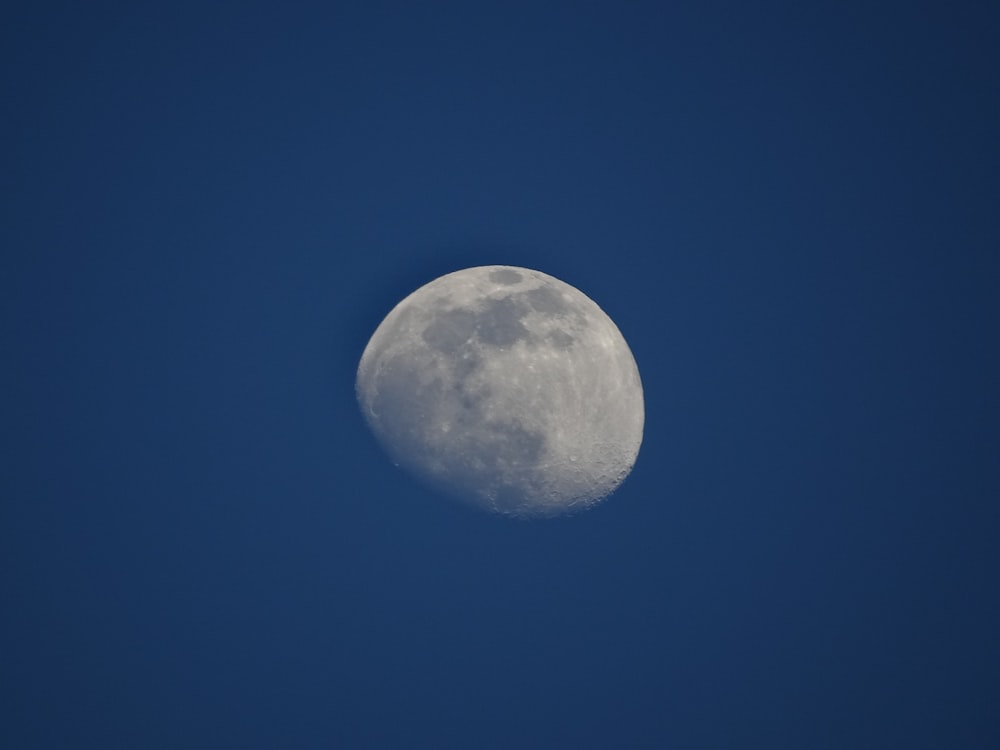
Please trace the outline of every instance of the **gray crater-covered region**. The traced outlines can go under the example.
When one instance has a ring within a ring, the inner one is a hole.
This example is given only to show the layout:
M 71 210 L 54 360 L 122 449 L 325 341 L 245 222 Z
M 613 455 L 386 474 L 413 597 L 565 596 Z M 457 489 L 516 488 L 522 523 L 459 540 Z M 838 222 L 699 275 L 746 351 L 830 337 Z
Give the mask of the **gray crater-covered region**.
M 537 272 L 507 267 L 485 267 L 450 274 L 418 290 L 395 308 L 373 336 L 359 366 L 357 390 L 363 412 L 377 437 L 395 461 L 451 495 L 514 517 L 556 515 L 594 503 L 614 489 L 629 471 L 637 453 L 642 429 L 641 387 L 630 352 L 613 324 L 594 303 L 572 287 Z
M 449 442 L 464 446 L 461 452 L 441 451 L 436 461 L 439 475 L 469 486 L 499 510 L 509 512 L 516 511 L 520 497 L 516 480 L 504 478 L 516 474 L 521 482 L 535 470 L 545 452 L 546 437 L 542 431 L 528 429 L 519 420 L 490 413 L 488 406 L 491 390 L 488 384 L 473 376 L 479 371 L 484 360 L 481 348 L 510 348 L 517 342 L 531 342 L 534 337 L 524 323 L 525 317 L 534 310 L 533 301 L 547 311 L 555 308 L 549 290 L 535 290 L 487 300 L 475 309 L 442 307 L 421 333 L 421 338 L 429 347 L 447 358 L 444 362 L 452 377 L 450 394 L 437 394 L 432 384 L 431 392 L 422 394 L 425 401 L 454 400 L 455 410 L 438 408 L 449 412 L 446 431 Z M 502 284 L 513 284 L 521 280 L 520 274 L 502 269 L 491 274 L 489 279 Z M 560 331 L 566 346 L 572 339 L 570 334 Z M 419 439 L 430 445 L 425 435 Z
M 484 299 L 476 308 L 462 307 L 448 307 L 449 301 L 447 297 L 437 301 L 435 315 L 421 334 L 424 341 L 433 349 L 452 356 L 459 348 L 480 344 L 499 347 L 508 347 L 519 341 L 533 342 L 535 337 L 525 324 L 526 317 L 533 313 L 561 316 L 568 313 L 568 303 L 555 291 L 546 287 L 539 287 L 497 298 Z M 549 335 L 556 338 L 562 346 L 567 346 L 574 340 L 568 330 L 556 329 Z
M 491 346 L 511 346 L 515 341 L 529 338 L 529 332 L 522 322 L 526 312 L 524 301 L 510 297 L 485 301 L 480 309 L 472 310 L 461 308 L 440 311 L 422 333 L 423 340 L 431 347 L 450 356 L 463 346 L 467 347 L 479 343 Z

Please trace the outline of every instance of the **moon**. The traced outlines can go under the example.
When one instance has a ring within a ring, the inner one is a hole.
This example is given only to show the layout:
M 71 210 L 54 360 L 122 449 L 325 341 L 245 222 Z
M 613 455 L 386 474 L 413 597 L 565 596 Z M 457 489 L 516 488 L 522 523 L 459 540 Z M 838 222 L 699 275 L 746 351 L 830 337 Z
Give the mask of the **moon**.
M 355 390 L 365 420 L 394 463 L 447 495 L 486 510 L 516 518 L 553 517 L 589 508 L 611 494 L 631 472 L 641 445 L 644 421 L 643 391 L 636 362 L 621 332 L 596 303 L 572 286 L 539 271 L 510 266 L 480 266 L 449 273 L 417 289 L 396 306 L 376 329 L 360 359 Z

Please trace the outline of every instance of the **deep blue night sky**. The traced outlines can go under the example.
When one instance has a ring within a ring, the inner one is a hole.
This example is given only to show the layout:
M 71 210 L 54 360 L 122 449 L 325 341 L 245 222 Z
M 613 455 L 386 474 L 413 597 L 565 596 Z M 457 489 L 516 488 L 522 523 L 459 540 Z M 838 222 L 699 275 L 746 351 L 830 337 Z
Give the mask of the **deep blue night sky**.
M 1000 748 L 1000 312 L 999 15 L 985 3 L 953 3 L 160 3 L 17 3 L 0 20 L 0 189 L 0 744 L 5 748 L 984 748 Z M 458 268 L 495 263 L 534 267 L 580 288 L 613 318 L 631 345 L 646 389 L 646 434 L 634 473 L 609 501 L 574 518 L 524 523 L 488 516 L 432 495 L 392 466 L 364 425 L 354 398 L 354 372 L 367 339 L 394 304 L 423 283 Z

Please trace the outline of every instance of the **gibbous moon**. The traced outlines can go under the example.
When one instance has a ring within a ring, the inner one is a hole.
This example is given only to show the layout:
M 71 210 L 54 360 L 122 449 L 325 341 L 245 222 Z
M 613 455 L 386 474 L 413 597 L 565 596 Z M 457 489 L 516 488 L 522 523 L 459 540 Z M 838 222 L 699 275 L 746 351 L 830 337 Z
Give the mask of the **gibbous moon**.
M 552 517 L 588 508 L 613 492 L 631 471 L 641 444 L 644 420 L 643 392 L 637 366 L 625 339 L 610 318 L 580 290 L 541 272 L 512 266 L 482 266 L 447 274 L 414 291 L 394 308 L 376 330 L 361 357 L 355 386 L 365 420 L 394 462 L 450 496 L 488 510 L 513 517 Z

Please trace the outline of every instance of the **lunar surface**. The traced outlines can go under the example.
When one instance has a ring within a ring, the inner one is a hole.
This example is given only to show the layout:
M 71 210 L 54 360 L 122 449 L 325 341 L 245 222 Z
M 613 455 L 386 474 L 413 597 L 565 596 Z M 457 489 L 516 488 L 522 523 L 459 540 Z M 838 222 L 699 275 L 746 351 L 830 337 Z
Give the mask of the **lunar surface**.
M 574 287 L 538 271 L 508 266 L 484 266 L 453 272 L 422 286 L 397 305 L 375 331 L 361 358 L 356 381 L 357 397 L 366 421 L 394 462 L 452 497 L 504 515 L 527 518 L 557 516 L 590 507 L 613 492 L 632 470 L 642 439 L 644 412 L 642 387 L 636 363 L 620 331 L 599 306 Z

